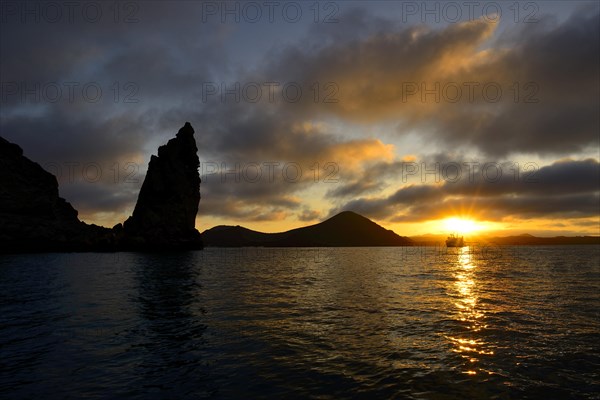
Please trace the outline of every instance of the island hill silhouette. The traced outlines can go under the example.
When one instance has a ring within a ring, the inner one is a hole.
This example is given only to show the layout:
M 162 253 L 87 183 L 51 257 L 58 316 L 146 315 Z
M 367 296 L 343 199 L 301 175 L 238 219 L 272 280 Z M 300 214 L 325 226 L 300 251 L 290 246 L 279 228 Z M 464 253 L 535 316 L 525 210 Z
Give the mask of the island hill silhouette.
M 217 226 L 202 232 L 203 241 L 206 246 L 223 247 L 238 247 L 253 246 L 276 247 L 348 247 L 371 246 L 406 246 L 414 244 L 409 238 L 400 236 L 391 230 L 386 229 L 367 218 L 351 211 L 344 211 L 320 223 L 279 233 L 263 233 L 239 226 Z

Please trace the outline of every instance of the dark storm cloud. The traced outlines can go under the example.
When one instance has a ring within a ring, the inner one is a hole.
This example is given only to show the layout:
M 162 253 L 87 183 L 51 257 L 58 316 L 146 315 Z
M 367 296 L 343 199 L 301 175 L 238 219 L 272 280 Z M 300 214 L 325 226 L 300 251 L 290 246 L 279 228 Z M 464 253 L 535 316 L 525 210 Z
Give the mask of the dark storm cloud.
M 354 196 L 367 193 L 374 192 L 380 190 L 384 186 L 384 182 L 375 182 L 371 180 L 365 181 L 354 181 L 350 183 L 343 185 L 331 190 L 326 193 L 330 196 L 335 197 L 343 197 Z
M 2 133 L 4 137 L 20 145 L 24 150 L 25 155 L 40 164 L 73 162 L 86 163 L 106 163 L 122 161 L 134 161 L 136 156 L 140 153 L 147 139 L 143 124 L 143 117 L 127 116 L 121 115 L 106 119 L 78 121 L 60 112 L 41 117 L 25 117 L 21 116 L 9 119 L 2 124 Z
M 338 46 L 364 39 L 369 36 L 391 32 L 398 30 L 400 25 L 399 22 L 370 15 L 364 8 L 354 7 L 346 5 L 345 9 L 338 14 L 335 23 L 326 23 L 312 24 L 311 28 L 306 36 L 303 40 L 303 50 L 307 52 L 314 52 L 329 48 L 332 46 Z M 276 49 L 270 54 L 268 59 L 276 59 L 280 56 L 276 52 L 286 49 Z
M 466 137 L 470 141 L 489 154 L 502 155 L 514 152 L 567 154 L 598 144 L 600 97 L 600 78 L 598 72 L 600 68 L 600 15 L 597 9 L 576 14 L 562 25 L 545 27 L 536 26 L 523 29 L 517 42 L 502 43 L 511 46 L 510 50 L 488 65 L 475 68 L 475 73 L 484 79 L 504 82 L 503 87 L 510 87 L 511 82 L 521 82 L 519 101 L 507 102 L 499 113 L 489 112 L 478 119 L 466 110 L 454 114 L 448 113 L 444 115 L 437 133 L 457 144 Z M 527 92 L 531 93 L 540 88 L 531 98 L 540 100 L 536 103 L 526 103 Z M 531 90 L 526 90 L 522 82 L 535 82 Z
M 398 160 L 384 161 L 380 161 L 363 165 L 361 171 L 354 171 L 351 177 L 327 192 L 328 197 L 338 198 L 359 197 L 382 190 L 388 187 L 391 181 L 400 181 L 404 183 L 417 179 L 421 179 L 422 172 L 427 176 L 427 169 L 434 168 L 441 172 L 444 171 L 444 176 L 450 175 L 455 172 L 452 168 L 457 162 L 461 169 L 461 173 L 469 174 L 468 168 L 473 164 L 461 164 L 467 159 L 463 153 L 445 153 L 435 153 L 418 161 L 414 156 L 408 156 L 406 161 Z
M 80 215 L 90 215 L 102 210 L 117 214 L 131 212 L 131 205 L 137 198 L 138 192 L 137 185 L 120 182 L 118 190 L 115 190 L 115 184 L 107 184 L 103 182 L 78 182 L 74 184 L 65 183 L 60 186 L 60 196 L 66 199 L 79 211 Z
M 319 220 L 322 216 L 320 212 L 316 210 L 312 210 L 307 208 L 304 208 L 301 213 L 301 214 L 298 215 L 298 220 L 306 222 L 315 221 Z
M 230 218 L 249 221 L 279 220 L 287 217 L 301 206 L 301 200 L 293 194 L 305 187 L 306 183 L 295 183 L 283 181 L 279 171 L 270 178 L 264 166 L 263 176 L 252 182 L 248 181 L 242 165 L 236 172 L 234 165 L 232 168 L 203 177 L 201 187 L 202 199 L 200 203 L 199 213 L 203 216 L 212 216 Z M 251 175 L 253 180 L 257 175 Z M 257 169 L 252 168 L 253 174 Z
M 267 166 L 258 164 L 250 167 L 241 165 L 238 170 L 234 165 L 218 172 L 203 176 L 202 189 L 203 203 L 211 202 L 216 207 L 206 207 L 208 214 L 224 215 L 223 210 L 231 210 L 231 204 L 236 203 L 236 208 L 243 208 L 244 203 L 252 208 L 267 206 L 294 208 L 300 206 L 300 201 L 294 197 L 294 193 L 302 189 L 305 185 L 300 181 L 285 181 L 282 175 L 281 168 L 275 165 Z
M 92 22 L 82 17 L 81 12 L 84 3 L 79 3 L 71 23 L 66 16 L 56 23 L 36 22 L 30 18 L 24 23 L 17 17 L 9 16 L 1 28 L 1 36 L 2 118 L 0 129 L 3 136 L 19 144 L 37 161 L 64 161 L 97 162 L 108 159 L 113 160 L 145 152 L 144 146 L 157 134 L 157 119 L 162 110 L 162 101 L 174 105 L 191 97 L 183 94 L 191 82 L 207 74 L 208 63 L 216 59 L 209 45 L 201 46 L 198 37 L 212 37 L 209 26 L 195 23 L 195 14 L 162 2 L 129 2 L 135 6 L 135 22 L 124 22 L 129 10 L 114 3 L 92 2 L 101 5 L 102 17 Z M 85 85 L 94 85 L 100 88 L 102 95 L 97 97 L 93 90 L 90 98 L 83 93 Z M 62 93 L 57 99 L 54 92 L 45 93 L 45 89 L 58 86 Z M 114 23 L 114 7 L 122 7 L 119 22 Z M 45 3 L 28 1 L 27 8 L 35 10 Z M 170 14 L 178 23 L 167 23 L 160 17 Z M 169 128 L 168 135 L 183 124 L 184 120 Z M 166 24 L 173 26 L 159 34 L 157 30 Z M 178 46 L 168 46 L 168 42 L 178 42 Z
M 280 51 L 267 68 L 267 75 L 282 81 L 294 79 L 304 82 L 335 82 L 339 87 L 340 101 L 332 104 L 315 104 L 307 99 L 303 104 L 312 112 L 317 112 L 317 108 L 335 113 L 345 118 L 372 122 L 382 119 L 401 116 L 419 109 L 421 105 L 402 101 L 402 84 L 408 82 L 419 82 L 432 79 L 437 67 L 450 59 L 466 59 L 493 33 L 494 25 L 481 21 L 473 21 L 468 23 L 450 26 L 444 30 L 429 30 L 422 27 L 405 27 L 385 32 L 380 32 L 348 42 L 336 43 L 313 52 L 299 46 L 290 46 Z
M 588 217 L 598 215 L 600 210 L 598 182 L 600 181 L 600 165 L 597 160 L 588 159 L 579 161 L 565 160 L 540 168 L 533 173 L 516 175 L 512 173 L 499 176 L 495 173 L 486 175 L 483 168 L 473 170 L 473 174 L 466 174 L 458 181 L 443 180 L 440 184 L 430 184 L 408 185 L 385 197 L 363 198 L 349 201 L 342 206 L 331 210 L 330 215 L 343 210 L 353 210 L 374 218 L 395 221 L 418 221 L 445 217 L 450 213 L 488 219 L 499 220 L 509 217 L 527 218 L 534 217 L 555 216 L 567 218 L 574 217 Z M 495 168 L 501 168 L 501 164 L 495 164 Z
M 262 104 L 223 103 L 215 105 L 207 105 L 199 110 L 188 110 L 197 125 L 197 140 L 200 151 L 208 157 L 218 155 L 225 161 L 234 160 L 242 162 L 287 161 L 309 164 L 316 162 L 336 161 L 345 156 L 348 150 L 352 149 L 359 161 L 363 158 L 373 158 L 375 154 L 363 154 L 363 152 L 381 152 L 382 157 L 387 157 L 388 148 L 381 141 L 374 139 L 358 139 L 350 140 L 334 133 L 326 126 L 298 117 L 292 110 L 275 106 L 268 107 Z
M 271 64 L 269 74 L 283 80 L 287 77 L 298 77 L 307 82 L 336 82 L 339 86 L 340 102 L 318 107 L 347 119 L 373 122 L 390 119 L 399 121 L 399 134 L 415 129 L 431 138 L 439 145 L 448 144 L 474 147 L 491 155 L 502 156 L 514 153 L 567 154 L 598 143 L 599 76 L 600 16 L 597 6 L 576 13 L 559 26 L 548 17 L 519 30 L 519 35 L 507 35 L 502 40 L 490 41 L 496 24 L 481 19 L 434 30 L 421 27 L 407 27 L 340 44 L 334 43 L 315 52 L 296 47 L 285 48 Z M 315 103 L 306 102 L 306 109 L 317 113 Z
M 375 159 L 390 157 L 390 148 L 376 140 L 341 141 L 333 135 L 315 126 L 298 127 L 293 119 L 270 118 L 254 114 L 249 117 L 241 117 L 244 121 L 237 121 L 234 112 L 229 118 L 211 119 L 219 124 L 226 121 L 237 128 L 223 130 L 223 150 L 213 153 L 218 155 L 203 157 L 202 170 L 204 175 L 202 184 L 203 202 L 202 210 L 204 215 L 211 215 L 252 218 L 265 213 L 256 211 L 273 209 L 294 212 L 302 204 L 299 198 L 304 190 L 312 188 L 326 189 L 345 176 L 349 176 L 363 164 Z M 197 135 L 200 147 L 209 137 L 219 138 L 211 135 L 210 128 L 215 125 L 203 125 L 207 134 L 201 133 Z M 216 126 L 217 131 L 223 128 Z
M 560 218 L 564 219 L 593 217 L 598 215 L 600 198 L 597 192 L 583 195 L 572 195 L 551 197 L 547 196 L 520 196 L 516 198 L 506 197 L 457 199 L 453 199 L 425 204 L 419 204 L 412 208 L 408 214 L 399 214 L 388 219 L 393 222 L 406 222 L 430 219 L 437 219 L 447 217 L 449 212 L 460 215 L 475 217 L 479 219 L 501 221 L 511 218 L 527 219 L 532 218 Z
M 346 180 L 327 192 L 327 196 L 335 198 L 356 197 L 379 191 L 386 188 L 389 178 L 397 177 L 402 168 L 403 163 L 400 161 L 391 161 L 389 162 L 378 162 L 374 164 L 366 165 L 363 170 L 352 175 L 350 179 Z

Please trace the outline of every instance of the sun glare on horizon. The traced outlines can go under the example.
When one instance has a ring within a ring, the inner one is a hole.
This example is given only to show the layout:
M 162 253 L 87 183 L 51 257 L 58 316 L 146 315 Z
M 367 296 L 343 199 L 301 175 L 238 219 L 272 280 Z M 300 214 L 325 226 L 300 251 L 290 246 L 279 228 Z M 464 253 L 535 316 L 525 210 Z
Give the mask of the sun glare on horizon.
M 484 228 L 474 220 L 454 217 L 453 217 L 442 220 L 442 222 L 445 229 L 450 232 L 453 233 L 465 234 L 475 232 Z

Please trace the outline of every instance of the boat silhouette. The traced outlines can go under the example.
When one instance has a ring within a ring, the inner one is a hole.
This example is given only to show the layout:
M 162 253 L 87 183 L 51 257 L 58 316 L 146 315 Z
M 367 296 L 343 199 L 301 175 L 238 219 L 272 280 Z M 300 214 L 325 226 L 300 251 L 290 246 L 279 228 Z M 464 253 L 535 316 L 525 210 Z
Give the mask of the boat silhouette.
M 453 234 L 451 234 L 446 240 L 446 246 L 449 247 L 464 247 L 464 240 L 463 236 L 458 237 L 460 236 Z

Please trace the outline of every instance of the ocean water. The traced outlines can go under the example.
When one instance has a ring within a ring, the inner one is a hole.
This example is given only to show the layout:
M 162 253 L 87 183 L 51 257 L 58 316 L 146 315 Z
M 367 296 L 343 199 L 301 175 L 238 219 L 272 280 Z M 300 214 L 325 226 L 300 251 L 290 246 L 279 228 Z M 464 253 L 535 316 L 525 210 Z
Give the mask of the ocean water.
M 115 253 L 17 255 L 0 257 L 0 398 L 151 398 L 318 398 L 509 399 L 600 398 L 600 246 L 515 247 L 470 247 L 461 249 L 423 248 L 206 249 L 200 252 L 169 254 Z

